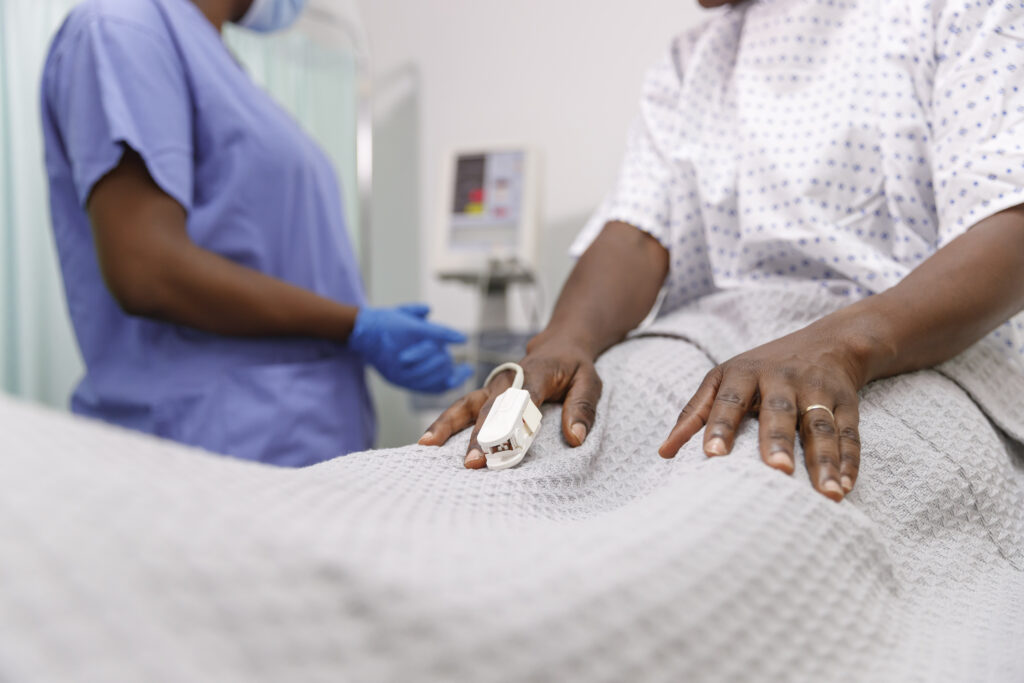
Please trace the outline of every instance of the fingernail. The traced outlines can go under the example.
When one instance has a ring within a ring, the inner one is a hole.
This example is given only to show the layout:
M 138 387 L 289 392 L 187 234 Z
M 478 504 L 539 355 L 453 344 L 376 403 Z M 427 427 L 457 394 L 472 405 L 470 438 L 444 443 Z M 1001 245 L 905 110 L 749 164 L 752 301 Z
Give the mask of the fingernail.
M 571 431 L 577 440 L 577 445 L 581 445 L 584 441 L 587 435 L 587 430 L 586 426 L 582 423 L 578 422 L 571 426 Z
M 847 493 L 851 491 L 853 487 L 853 482 L 851 478 L 844 474 L 841 478 L 841 483 L 843 490 Z
M 775 451 L 769 455 L 767 462 L 770 466 L 788 471 L 793 468 L 793 463 L 789 454 L 783 451 Z
M 467 455 L 465 459 L 465 467 L 472 469 L 478 469 L 486 465 L 486 459 L 482 451 L 478 449 L 472 449 Z
M 424 443 L 433 437 L 433 432 L 428 430 L 421 436 L 418 442 L 421 445 L 428 445 Z
M 709 455 L 723 455 L 727 453 L 726 445 L 723 439 L 714 436 L 705 446 L 705 453 Z
M 843 492 L 841 488 L 839 483 L 834 480 L 830 480 L 826 481 L 822 488 L 826 492 L 836 494 L 840 500 L 843 496 Z

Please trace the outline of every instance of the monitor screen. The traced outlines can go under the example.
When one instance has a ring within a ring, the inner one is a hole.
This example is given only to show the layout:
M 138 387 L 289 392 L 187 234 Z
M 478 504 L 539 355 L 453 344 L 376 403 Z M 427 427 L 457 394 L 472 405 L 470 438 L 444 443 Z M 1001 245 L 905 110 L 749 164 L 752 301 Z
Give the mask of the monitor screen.
M 449 245 L 455 249 L 488 252 L 516 250 L 519 242 L 519 233 L 523 209 L 524 173 L 525 152 L 512 150 L 475 154 L 460 154 L 456 159 L 449 236 Z

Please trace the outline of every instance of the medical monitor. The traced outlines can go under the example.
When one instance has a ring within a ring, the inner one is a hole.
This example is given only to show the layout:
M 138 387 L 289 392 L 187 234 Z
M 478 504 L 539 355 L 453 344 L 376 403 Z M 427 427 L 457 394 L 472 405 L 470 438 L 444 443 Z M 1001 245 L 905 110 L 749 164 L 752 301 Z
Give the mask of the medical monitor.
M 445 189 L 442 199 L 443 215 L 435 252 L 438 270 L 442 273 L 484 271 L 492 261 L 514 262 L 520 267 L 531 270 L 536 266 L 535 155 L 525 147 L 505 146 L 455 151 L 448 156 Z

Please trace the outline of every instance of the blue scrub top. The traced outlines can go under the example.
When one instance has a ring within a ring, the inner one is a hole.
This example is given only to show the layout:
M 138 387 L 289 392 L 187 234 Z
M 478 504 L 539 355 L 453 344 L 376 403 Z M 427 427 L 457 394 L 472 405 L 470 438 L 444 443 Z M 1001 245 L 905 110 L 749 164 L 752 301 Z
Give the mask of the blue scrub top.
M 236 457 L 298 467 L 371 446 L 375 423 L 361 359 L 340 344 L 315 340 L 229 338 L 123 313 L 102 280 L 85 205 L 95 183 L 118 164 L 127 146 L 139 153 L 156 183 L 188 211 L 187 230 L 195 244 L 246 266 L 345 304 L 362 305 L 365 297 L 346 228 L 336 176 L 327 157 L 290 117 L 251 81 L 223 44 L 221 36 L 190 0 L 87 0 L 74 9 L 53 42 L 42 80 L 42 109 L 52 217 L 69 309 L 87 371 L 70 400 L 75 412 Z

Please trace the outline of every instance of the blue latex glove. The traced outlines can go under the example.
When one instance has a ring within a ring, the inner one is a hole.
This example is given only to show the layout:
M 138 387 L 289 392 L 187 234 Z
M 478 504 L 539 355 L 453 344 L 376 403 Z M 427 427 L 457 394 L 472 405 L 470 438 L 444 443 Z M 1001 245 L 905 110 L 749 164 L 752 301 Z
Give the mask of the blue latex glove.
M 349 347 L 358 352 L 391 383 L 419 392 L 440 393 L 461 385 L 473 374 L 470 365 L 455 365 L 446 344 L 465 343 L 466 337 L 457 331 L 426 321 L 430 308 L 422 304 L 408 304 L 392 309 L 361 308 L 357 315 L 353 330 L 348 341 Z

